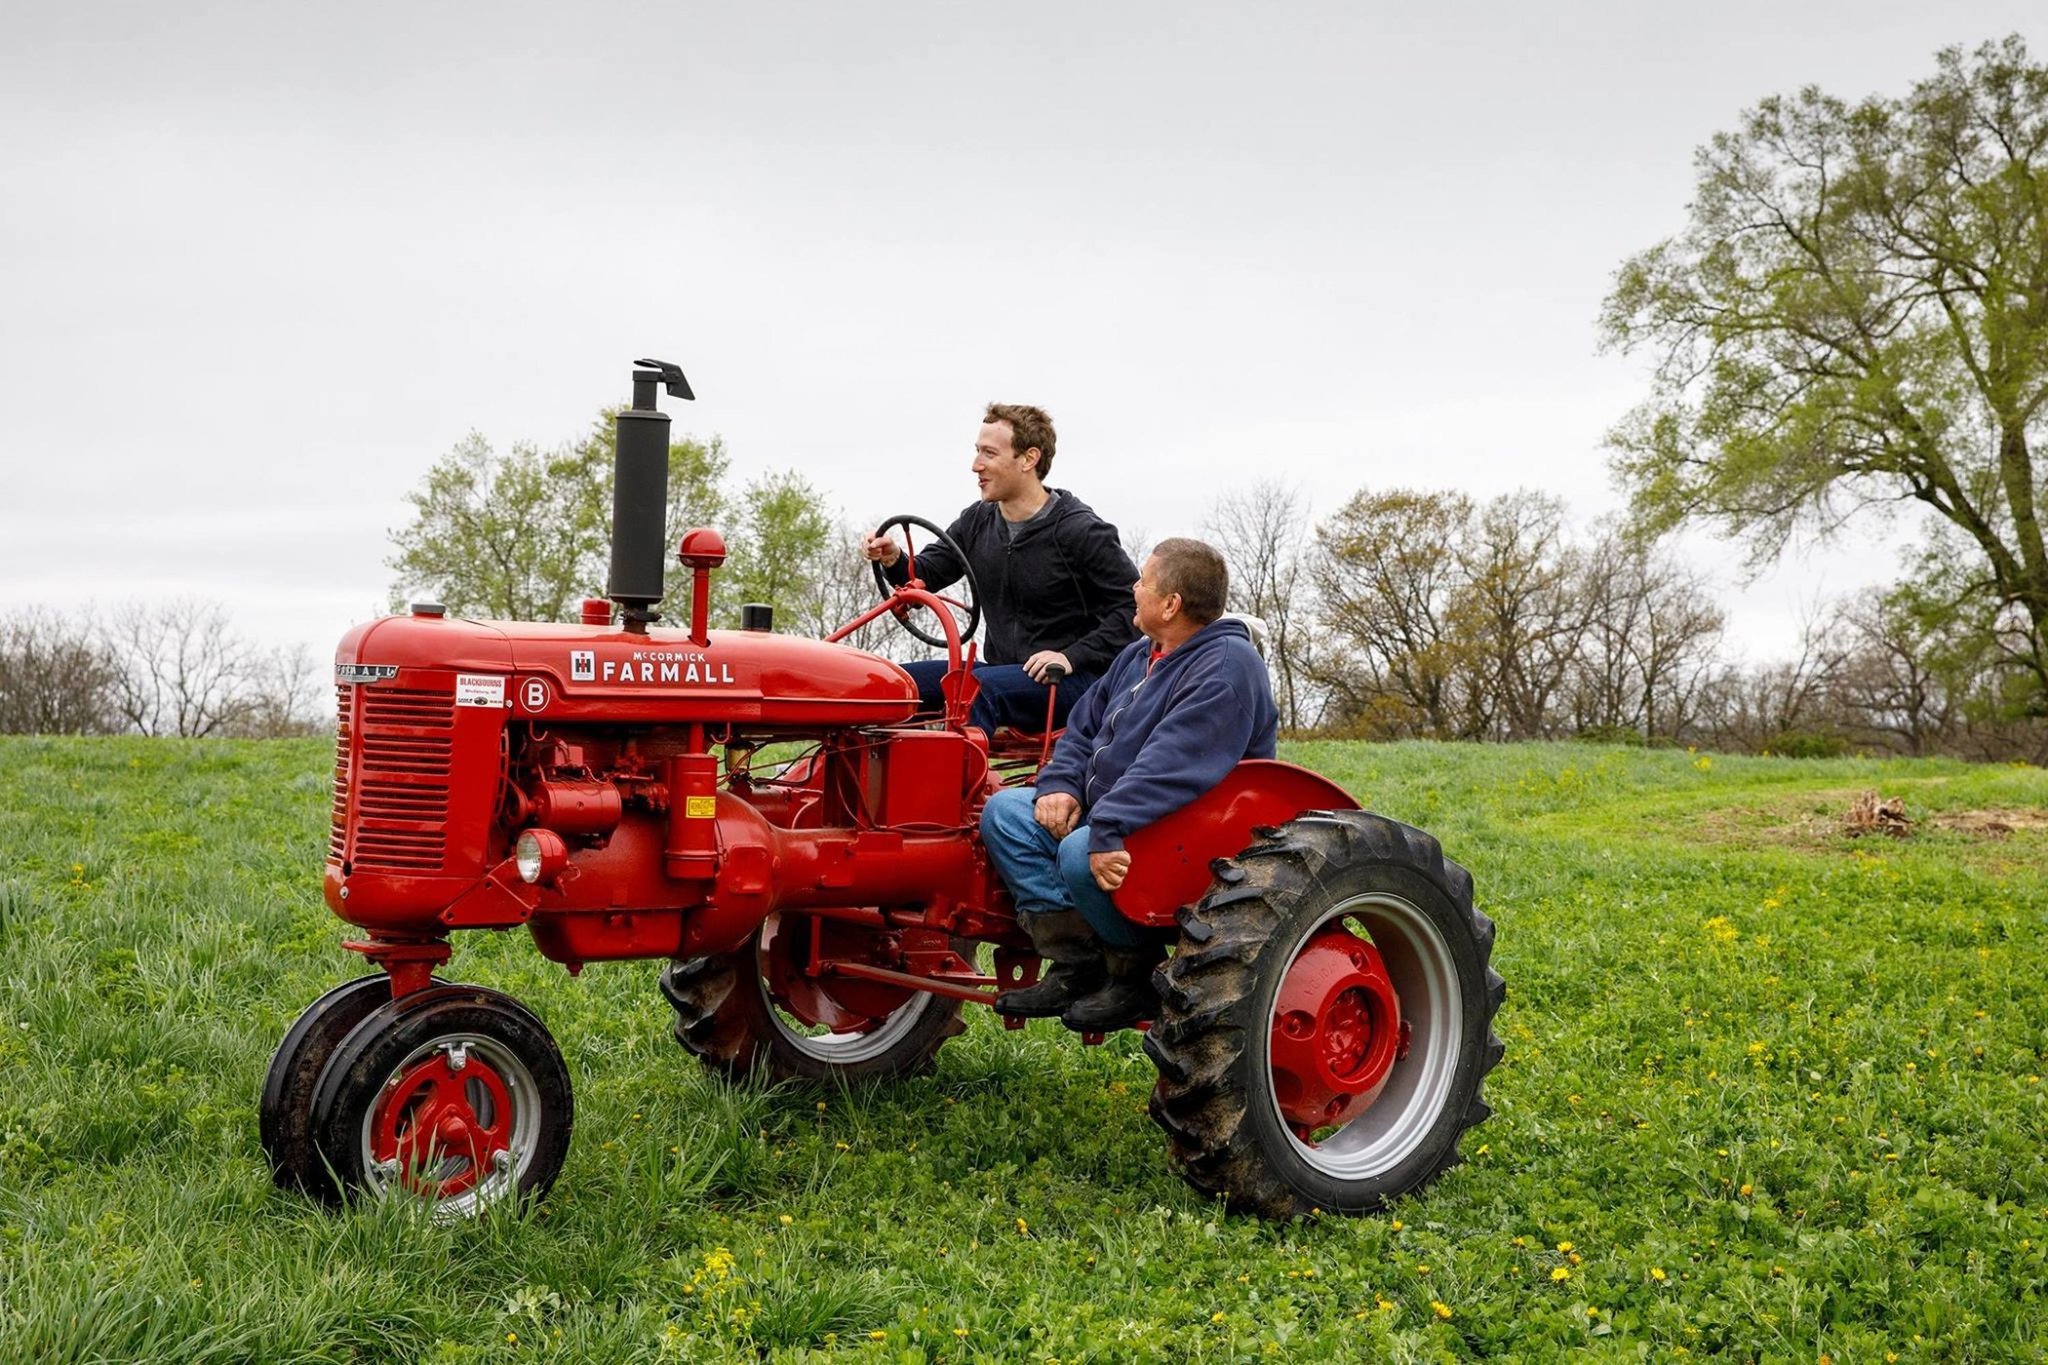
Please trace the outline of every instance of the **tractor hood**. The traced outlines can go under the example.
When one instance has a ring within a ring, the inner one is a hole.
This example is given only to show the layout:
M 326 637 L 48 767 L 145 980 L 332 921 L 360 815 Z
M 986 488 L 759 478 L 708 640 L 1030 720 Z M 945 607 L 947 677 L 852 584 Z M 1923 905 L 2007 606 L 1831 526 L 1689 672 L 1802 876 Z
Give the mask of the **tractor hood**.
M 655 629 L 636 634 L 613 626 L 481 621 L 419 614 L 386 618 L 357 627 L 344 635 L 336 654 L 336 685 L 453 691 L 456 705 L 502 708 L 518 719 L 586 723 L 738 723 L 800 728 L 900 724 L 917 709 L 917 687 L 905 670 L 887 659 L 850 647 L 756 631 L 710 631 L 705 645 L 693 644 L 686 631 Z

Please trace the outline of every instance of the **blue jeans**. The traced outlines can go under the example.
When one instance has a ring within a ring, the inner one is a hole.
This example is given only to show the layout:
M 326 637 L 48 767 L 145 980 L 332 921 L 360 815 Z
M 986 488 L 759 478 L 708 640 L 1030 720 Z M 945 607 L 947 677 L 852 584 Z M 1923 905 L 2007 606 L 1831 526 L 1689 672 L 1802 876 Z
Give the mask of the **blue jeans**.
M 1001 725 L 1036 734 L 1044 731 L 1048 689 L 1025 674 L 1021 665 L 976 663 L 973 674 L 981 686 L 968 721 L 990 735 Z M 921 709 L 939 711 L 944 705 L 940 684 L 948 665 L 944 658 L 913 661 L 904 665 L 918 685 Z M 1053 728 L 1062 727 L 1072 707 L 1096 680 L 1098 675 L 1074 674 L 1057 684 Z
M 1146 928 L 1127 919 L 1095 882 L 1089 867 L 1087 825 L 1080 826 L 1059 840 L 1034 820 L 1036 788 L 1016 787 L 999 790 L 983 806 L 981 826 L 985 849 L 1012 895 L 1020 913 L 1046 913 L 1076 908 L 1103 943 L 1120 948 L 1139 947 L 1155 938 Z

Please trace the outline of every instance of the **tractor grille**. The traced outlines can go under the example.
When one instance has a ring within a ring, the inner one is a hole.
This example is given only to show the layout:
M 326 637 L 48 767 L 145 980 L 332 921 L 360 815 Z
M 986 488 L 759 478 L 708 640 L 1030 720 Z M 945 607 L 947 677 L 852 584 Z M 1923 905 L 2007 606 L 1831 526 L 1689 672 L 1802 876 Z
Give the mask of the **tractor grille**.
M 346 855 L 346 824 L 350 786 L 349 777 L 352 729 L 351 720 L 355 687 L 337 686 L 337 747 L 333 777 L 329 860 L 337 864 L 343 863 Z
M 421 873 L 442 872 L 447 831 L 455 710 L 452 694 L 375 686 L 360 688 L 362 713 L 358 731 L 348 723 L 352 688 L 341 688 L 338 760 L 331 853 L 342 857 L 350 790 L 348 762 L 352 741 L 360 757 L 353 784 L 355 827 L 352 862 L 353 869 Z

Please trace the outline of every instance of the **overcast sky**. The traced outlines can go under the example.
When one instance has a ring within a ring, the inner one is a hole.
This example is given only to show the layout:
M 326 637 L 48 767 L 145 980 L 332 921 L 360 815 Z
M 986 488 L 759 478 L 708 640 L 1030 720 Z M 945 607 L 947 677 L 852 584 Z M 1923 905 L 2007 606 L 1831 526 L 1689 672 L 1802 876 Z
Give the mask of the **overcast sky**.
M 1218 495 L 1265 477 L 1292 481 L 1325 513 L 1361 487 L 1551 488 L 1586 520 L 1617 507 L 1602 435 L 1645 392 L 1641 362 L 1598 353 L 1594 318 L 1618 262 L 1683 226 L 1693 149 L 1762 96 L 1813 82 L 1841 96 L 1905 92 L 1941 48 L 2019 33 L 2048 50 L 2041 3 L 1406 4 L 496 4 L 7 3 L 0 26 L 0 610 L 193 594 L 221 600 L 251 637 L 328 648 L 388 598 L 388 535 L 429 465 L 474 428 L 498 444 L 570 440 L 627 393 L 630 361 L 649 354 L 680 362 L 701 398 L 674 408 L 679 432 L 724 436 L 741 477 L 793 466 L 857 521 L 906 510 L 943 522 L 974 496 L 967 461 L 984 400 L 1039 403 L 1058 421 L 1057 484 L 1146 539 L 1195 531 Z M 1787 646 L 1802 602 L 1879 578 L 1908 522 L 1856 545 L 1797 558 L 1742 592 L 1725 572 L 1736 646 L 1759 658 Z

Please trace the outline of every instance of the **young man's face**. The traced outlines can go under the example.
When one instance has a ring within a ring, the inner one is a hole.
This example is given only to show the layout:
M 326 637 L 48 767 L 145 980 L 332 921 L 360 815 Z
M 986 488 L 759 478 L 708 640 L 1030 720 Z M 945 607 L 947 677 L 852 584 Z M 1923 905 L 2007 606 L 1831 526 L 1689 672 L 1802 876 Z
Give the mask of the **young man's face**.
M 1140 576 L 1134 586 L 1135 624 L 1140 632 L 1157 643 L 1160 631 L 1168 622 L 1169 605 L 1177 600 L 1175 595 L 1164 592 L 1159 585 L 1158 568 L 1156 556 L 1148 556 L 1141 568 Z
M 983 501 L 1002 502 L 1023 492 L 1036 480 L 1034 455 L 1026 462 L 1023 454 L 1013 449 L 1013 432 L 1009 421 L 997 421 L 981 425 L 977 439 L 972 467 L 980 488 L 980 497 Z

